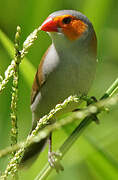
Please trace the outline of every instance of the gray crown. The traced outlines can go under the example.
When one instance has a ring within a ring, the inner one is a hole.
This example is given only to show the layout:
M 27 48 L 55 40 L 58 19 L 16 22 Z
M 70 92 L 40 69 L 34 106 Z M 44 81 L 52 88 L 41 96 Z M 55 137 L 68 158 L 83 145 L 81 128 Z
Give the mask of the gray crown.
M 76 17 L 86 23 L 87 25 L 92 26 L 91 22 L 89 20 L 85 15 L 78 11 L 74 10 L 62 10 L 54 12 L 48 16 L 54 17 L 64 15 L 71 15 Z

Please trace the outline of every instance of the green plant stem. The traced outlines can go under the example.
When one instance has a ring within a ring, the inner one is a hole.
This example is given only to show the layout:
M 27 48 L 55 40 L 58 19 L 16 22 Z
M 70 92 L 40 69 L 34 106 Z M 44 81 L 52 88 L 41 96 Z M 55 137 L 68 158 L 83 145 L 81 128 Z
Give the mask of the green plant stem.
M 9 174 L 13 174 L 17 171 L 19 162 L 23 155 L 23 153 L 26 147 L 32 142 L 33 142 L 33 137 L 36 142 L 35 137 L 39 131 L 42 126 L 44 127 L 47 124 L 49 124 L 49 120 L 59 111 L 66 107 L 69 103 L 74 102 L 78 102 L 79 99 L 76 97 L 70 96 L 70 97 L 66 99 L 63 103 L 56 105 L 55 109 L 51 110 L 49 114 L 40 119 L 35 129 L 36 130 L 33 130 L 31 134 L 27 137 L 26 141 L 22 145 L 21 149 L 18 150 L 15 155 L 8 164 L 6 169 L 4 173 L 1 177 L 3 179 L 5 179 Z M 55 129 L 60 127 L 60 124 L 58 124 L 56 125 L 51 127 L 47 127 L 49 128 L 41 133 L 40 131 L 40 137 L 39 135 L 38 141 L 46 137 L 47 135 L 48 137 L 49 132 L 50 132 Z M 62 122 L 62 125 L 64 125 L 64 122 Z M 3 154 L 5 154 L 4 151 L 3 152 L 2 150 Z M 17 149 L 17 146 L 16 147 Z M 8 150 L 7 151 L 8 153 Z
M 62 154 L 61 158 L 62 160 L 62 158 L 68 151 L 76 140 L 77 140 L 82 133 L 88 126 L 93 120 L 93 116 L 90 115 L 84 118 L 84 119 L 72 133 L 65 141 L 61 147 L 57 150 L 58 153 L 58 151 Z M 53 170 L 52 166 L 51 168 L 48 162 L 43 169 L 38 175 L 35 179 L 36 180 L 45 180 L 52 171 Z M 114 94 L 118 87 L 118 77 L 108 89 L 105 93 L 100 99 L 105 99 L 109 97 Z M 99 111 L 96 113 L 97 114 Z M 58 161 L 60 160 L 59 158 Z
M 117 103 L 118 103 L 118 95 L 115 95 L 115 96 L 108 98 L 104 100 L 100 100 L 100 101 L 94 104 L 88 106 L 87 108 L 77 112 L 73 113 L 72 115 L 61 120 L 56 122 L 56 123 L 49 126 L 46 126 L 43 130 L 38 133 L 38 127 L 35 129 L 33 133 L 29 136 L 28 136 L 27 140 L 23 143 L 18 144 L 18 146 L 13 146 L 14 150 L 20 147 L 22 148 L 20 149 L 19 149 L 11 160 L 6 169 L 4 173 L 1 177 L 2 180 L 6 178 L 9 174 L 13 174 L 17 171 L 17 167 L 19 163 L 23 153 L 26 147 L 31 143 L 39 141 L 44 138 L 48 136 L 50 132 L 51 132 L 64 126 L 67 124 L 74 122 L 77 120 L 83 119 L 86 117 L 101 111 L 105 109 L 104 108 L 113 106 L 114 105 Z M 63 156 L 68 150 L 72 145 L 77 138 L 78 137 L 78 133 L 75 133 L 74 131 L 74 135 L 70 136 L 69 138 L 64 145 L 62 145 L 60 149 L 63 153 L 61 159 Z M 89 121 L 85 120 L 83 124 L 83 122 L 80 123 L 78 130 L 79 129 L 79 136 L 80 136 L 84 129 L 89 125 Z M 44 171 L 42 171 L 41 177 L 45 175 L 50 173 L 52 170 L 52 168 L 47 165 Z M 63 105 L 57 105 L 58 109 L 59 110 L 61 107 L 62 106 L 64 109 L 65 105 L 63 102 Z M 42 123 L 46 123 L 46 120 L 44 116 L 44 118 L 45 122 L 42 121 Z M 1 152 L 3 152 L 3 155 L 5 155 L 5 150 Z M 65 100 L 66 103 L 70 101 L 66 100 Z M 48 118 L 51 117 L 50 113 L 48 117 Z M 7 148 L 7 153 L 9 152 Z M 56 112 L 57 110 L 57 109 L 55 110 Z M 89 120 L 92 121 L 92 119 Z M 68 99 L 70 99 L 69 97 Z M 54 112 L 54 110 L 52 111 Z M 36 135 L 37 133 L 37 137 Z
M 38 28 L 34 30 L 27 38 L 24 42 L 23 45 L 23 49 L 19 52 L 21 53 L 19 61 L 20 60 L 22 60 L 26 54 L 27 54 L 29 49 L 33 44 L 34 42 L 37 38 L 38 33 L 40 30 L 40 28 Z M 13 76 L 14 72 L 15 63 L 15 59 L 14 58 L 11 62 L 11 63 L 6 70 L 4 74 L 4 79 L 0 74 L 0 94 L 6 86 L 9 81 L 9 79 Z M 13 54 L 13 48 L 12 48 L 10 40 L 8 40 L 4 33 L 0 30 L 0 40 L 4 45 L 7 50 L 8 50 L 10 55 Z M 6 44 L 9 44 L 9 50 L 6 46 Z M 31 65 L 27 62 L 29 67 L 31 68 Z M 15 48 L 17 48 L 16 46 Z
M 18 143 L 12 146 L 9 146 L 4 149 L 0 150 L 0 158 L 1 158 L 12 153 L 13 152 L 17 151 L 19 148 L 23 148 L 21 147 L 25 144 L 21 142 L 19 143 Z
M 86 117 L 87 116 L 91 114 L 93 114 L 97 111 L 102 110 L 104 110 L 104 108 L 110 106 L 110 107 L 114 105 L 118 102 L 118 95 L 115 95 L 115 96 L 108 98 L 105 100 L 101 100 L 98 102 L 92 105 L 90 105 L 85 109 L 81 110 L 77 112 L 72 113 L 71 116 L 65 118 L 49 126 L 49 125 L 47 126 L 38 134 L 40 127 L 42 127 L 45 123 L 49 121 L 49 118 L 53 117 L 51 115 L 52 112 L 51 111 L 47 117 L 45 116 L 43 117 L 39 125 L 38 126 L 31 135 L 32 136 L 28 136 L 27 141 L 28 139 L 28 144 L 29 146 L 31 142 L 32 143 L 36 141 L 39 141 L 44 138 L 48 136 L 51 131 L 57 130 L 62 127 L 68 124 L 76 121 Z M 1 157 L 5 156 L 13 151 L 15 151 L 19 149 L 19 148 L 23 148 L 26 142 L 26 141 L 22 142 L 21 142 L 16 145 L 15 145 L 12 147 L 8 147 L 2 150 L 0 150 L 0 157 Z M 69 102 L 70 99 L 72 103 L 72 99 L 70 98 L 68 98 L 64 103 L 57 105 L 58 108 L 52 111 L 56 113 L 57 111 L 61 110 L 60 107 L 63 108 L 67 105 L 66 103 Z M 75 100 L 73 97 L 73 101 Z
M 1 76 L 2 81 L 0 83 L 0 94 L 2 91 L 6 86 L 9 80 L 12 76 L 13 75 L 13 71 L 15 63 L 14 60 L 12 60 L 10 65 L 8 67 L 6 71 L 5 72 L 5 76 L 4 80 Z
M 17 122 L 17 106 L 18 94 L 18 90 L 19 74 L 19 64 L 21 61 L 20 46 L 19 48 L 20 42 L 20 37 L 21 29 L 18 25 L 17 27 L 17 31 L 15 37 L 15 51 L 14 62 L 13 77 L 12 93 L 11 108 L 11 126 L 12 124 L 11 131 L 11 146 L 15 145 L 16 144 L 17 144 L 18 131 Z M 15 180 L 19 179 L 18 178 L 18 174 L 19 173 L 15 172 L 12 177 Z M 15 155 L 15 151 L 12 152 L 12 156 L 11 158 Z
M 65 155 L 72 145 L 76 140 L 82 133 L 88 125 L 92 122 L 92 118 L 89 117 L 91 116 L 89 116 L 85 117 L 85 118 L 77 127 L 65 141 L 59 149 L 59 150 L 62 154 L 62 157 Z
M 12 96 L 11 105 L 11 122 L 12 126 L 11 131 L 11 146 L 15 145 L 17 142 L 17 136 L 18 132 L 17 123 L 17 110 L 16 108 L 18 96 L 18 88 L 19 70 L 19 65 L 21 62 L 21 61 L 28 52 L 28 50 L 37 38 L 37 35 L 40 30 L 39 28 L 34 30 L 27 38 L 23 44 L 23 48 L 20 52 L 19 44 L 20 32 L 21 30 L 19 26 L 18 25 L 17 30 L 15 37 L 15 53 L 14 60 L 12 60 L 11 64 L 10 64 L 5 72 L 5 76 L 4 80 L 2 76 L 0 76 L 1 83 L 0 81 L 0 94 L 5 87 L 11 77 L 13 76 Z M 14 179 L 16 179 L 18 178 L 17 173 L 17 171 L 14 171 L 14 173 L 12 175 Z M 12 156 L 16 155 L 15 154 L 15 152 L 12 152 Z M 6 41 L 6 38 L 3 39 Z
M 65 154 L 66 154 L 73 144 L 78 138 L 82 133 L 87 126 L 92 122 L 92 118 L 86 117 L 72 133 L 65 141 L 62 145 L 57 151 L 58 152 L 62 153 L 61 154 L 61 160 Z M 45 180 L 52 171 L 53 169 L 49 164 L 48 162 L 43 169 L 35 179 L 36 180 Z
M 17 104 L 18 92 L 18 67 L 19 69 L 18 65 L 15 69 L 15 71 L 13 77 L 13 81 L 12 94 L 11 109 L 11 122 L 12 126 L 11 131 L 11 146 L 12 146 L 17 143 L 17 136 L 18 132 L 17 123 L 17 112 L 16 114 L 17 110 L 16 108 Z M 15 151 L 13 154 L 14 156 Z
M 20 34 L 21 30 L 19 26 L 18 25 L 17 30 L 15 37 L 15 58 L 14 56 L 15 62 L 13 72 L 13 80 L 12 93 L 11 108 L 11 122 L 12 126 L 11 131 L 11 146 L 15 145 L 16 143 L 17 145 L 17 137 L 18 133 L 17 122 L 17 107 L 18 91 L 18 87 L 19 71 L 19 64 L 21 60 L 21 57 L 19 51 L 20 51 L 19 48 L 19 42 Z M 16 152 L 12 152 L 13 157 L 15 153 Z
M 108 89 L 105 94 L 100 98 L 103 99 L 104 99 L 111 96 L 117 91 L 118 87 L 118 77 Z

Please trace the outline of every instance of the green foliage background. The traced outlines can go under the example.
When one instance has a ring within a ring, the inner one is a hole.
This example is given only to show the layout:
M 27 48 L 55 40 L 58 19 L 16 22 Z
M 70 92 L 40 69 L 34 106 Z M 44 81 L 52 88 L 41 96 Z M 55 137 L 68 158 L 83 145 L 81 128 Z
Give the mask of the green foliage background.
M 26 0 L 28 1 L 20 0 L 3 0 L 5 1 L 0 0 L 0 28 L 13 43 L 17 24 L 20 25 L 22 29 L 21 42 L 23 42 L 28 35 L 44 21 L 49 14 L 57 10 L 64 9 L 75 9 L 84 13 L 92 22 L 97 33 L 98 45 L 98 57 L 99 61 L 95 80 L 93 86 L 89 95 L 93 95 L 99 98 L 105 91 L 118 75 L 118 4 L 118 0 L 61 0 L 57 1 L 53 0 Z M 63 163 L 65 169 L 64 173 L 56 174 L 54 170 L 48 180 L 62 180 L 66 179 L 71 180 L 103 180 L 114 180 L 118 179 L 118 112 L 116 107 L 108 114 L 103 112 L 99 117 L 101 122 L 99 126 L 93 123 L 89 127 L 84 134 L 74 145 L 64 158 Z M 18 118 L 19 140 L 23 140 L 27 135 L 30 129 L 31 125 L 30 98 L 30 94 L 33 77 L 41 58 L 51 41 L 47 34 L 45 32 L 41 32 L 37 40 L 27 56 L 29 63 L 27 63 L 25 59 L 20 68 L 19 96 L 18 105 Z M 12 82 L 11 80 L 0 96 L 0 149 L 10 145 L 10 130 L 11 126 L 10 121 L 11 88 Z M 24 180 L 26 179 L 33 180 L 47 161 L 47 147 L 46 149 L 30 169 L 20 172 L 20 179 Z M 3 44 L 0 36 L 0 74 L 3 75 L 5 70 L 11 61 L 12 57 L 8 50 Z M 74 128 L 71 125 L 54 133 L 53 139 L 54 149 L 58 148 Z M 2 158 L 0 161 L 0 171 L 3 171 L 8 161 L 8 158 Z M 10 48 L 8 42 L 6 45 Z

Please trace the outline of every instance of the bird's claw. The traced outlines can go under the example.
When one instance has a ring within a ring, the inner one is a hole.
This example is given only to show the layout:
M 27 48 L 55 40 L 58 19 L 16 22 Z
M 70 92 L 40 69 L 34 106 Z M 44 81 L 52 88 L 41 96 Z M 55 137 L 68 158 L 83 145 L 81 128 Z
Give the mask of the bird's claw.
M 57 152 L 49 152 L 48 155 L 48 161 L 51 167 L 55 168 L 56 172 L 59 173 L 59 171 L 63 171 L 64 169 L 62 165 L 61 165 L 59 160 L 61 156 L 61 153 Z
M 92 119 L 96 124 L 100 124 L 100 122 L 98 118 L 95 114 L 92 115 Z
M 98 102 L 97 101 L 96 97 L 92 96 L 89 100 L 88 102 L 87 100 L 87 106 L 91 104 Z M 92 117 L 93 121 L 97 124 L 100 124 L 100 122 L 96 114 L 93 114 Z
M 96 97 L 92 96 L 87 100 L 87 106 L 91 104 L 98 102 L 97 101 Z

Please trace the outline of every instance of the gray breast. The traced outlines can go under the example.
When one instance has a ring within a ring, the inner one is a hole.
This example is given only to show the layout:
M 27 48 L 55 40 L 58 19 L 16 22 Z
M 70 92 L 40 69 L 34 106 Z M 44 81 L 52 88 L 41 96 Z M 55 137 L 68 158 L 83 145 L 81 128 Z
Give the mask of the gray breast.
M 94 77 L 94 73 L 93 69 L 96 63 L 92 64 L 89 58 L 88 60 L 86 54 L 82 60 L 79 54 L 79 52 L 77 49 L 78 55 L 76 53 L 76 55 L 69 49 L 67 54 L 66 52 L 64 56 L 62 53 L 64 52 L 57 51 L 53 43 L 52 45 L 46 57 L 45 56 L 45 61 L 43 65 L 43 72 L 45 76 L 46 81 L 44 85 L 41 89 L 35 101 L 32 106 L 32 111 L 34 111 L 37 116 L 41 117 L 46 114 L 59 103 L 64 101 L 68 96 L 73 95 L 77 95 L 86 94 L 91 85 L 92 81 Z M 88 63 L 85 62 L 86 59 Z M 72 109 L 76 107 L 74 105 L 74 107 Z

